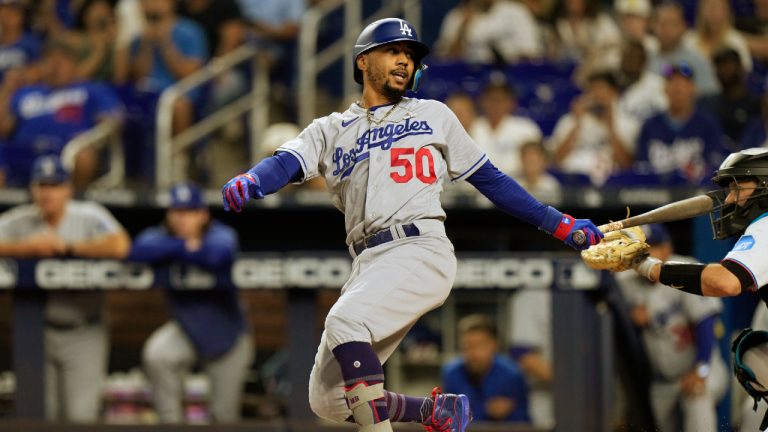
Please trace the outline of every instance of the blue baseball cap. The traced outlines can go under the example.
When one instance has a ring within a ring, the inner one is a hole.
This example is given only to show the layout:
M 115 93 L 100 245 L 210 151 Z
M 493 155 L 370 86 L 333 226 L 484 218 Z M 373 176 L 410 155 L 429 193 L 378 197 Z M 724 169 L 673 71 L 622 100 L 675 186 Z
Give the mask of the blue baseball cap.
M 642 226 L 642 229 L 646 236 L 646 241 L 649 245 L 654 246 L 661 244 L 666 243 L 671 241 L 669 232 L 667 228 L 662 224 L 650 224 Z
M 55 155 L 47 155 L 38 157 L 33 163 L 33 166 L 31 172 L 31 183 L 58 184 L 65 183 L 70 180 L 70 174 L 63 166 L 59 157 Z
M 669 79 L 675 75 L 679 75 L 686 78 L 690 80 L 694 80 L 695 73 L 692 67 L 688 63 L 684 62 L 675 63 L 667 64 L 662 67 L 662 76 L 667 79 Z
M 170 208 L 175 209 L 197 209 L 205 207 L 202 195 L 202 192 L 198 186 L 190 183 L 180 183 L 173 186 L 170 192 Z

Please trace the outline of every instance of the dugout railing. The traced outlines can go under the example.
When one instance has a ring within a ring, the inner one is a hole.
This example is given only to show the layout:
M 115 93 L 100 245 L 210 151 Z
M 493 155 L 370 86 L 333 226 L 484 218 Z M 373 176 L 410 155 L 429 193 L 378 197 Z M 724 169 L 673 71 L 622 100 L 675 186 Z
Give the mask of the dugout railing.
M 104 175 L 93 181 L 89 187 L 97 189 L 105 189 L 112 188 L 122 185 L 125 175 L 125 161 L 123 143 L 120 133 L 122 125 L 119 119 L 108 119 L 100 122 L 94 127 L 72 139 L 63 147 L 61 157 L 62 163 L 70 172 L 74 171 L 77 156 L 81 151 L 91 148 L 98 150 L 106 147 L 109 152 L 108 158 L 109 164 Z
M 257 47 L 245 44 L 225 56 L 211 60 L 199 70 L 176 83 L 162 92 L 157 105 L 156 118 L 155 143 L 156 148 L 155 181 L 156 190 L 166 190 L 175 182 L 187 180 L 188 150 L 195 144 L 230 122 L 236 121 L 244 115 L 249 114 L 251 157 L 255 159 L 259 154 L 260 135 L 267 128 L 269 109 L 269 88 L 270 84 L 267 60 Z M 249 91 L 223 106 L 216 109 L 199 119 L 188 128 L 174 136 L 173 128 L 173 109 L 178 100 L 193 91 L 205 91 L 204 86 L 210 86 L 217 77 L 243 66 L 250 71 L 249 81 L 251 86 Z
M 245 290 L 286 290 L 288 298 L 286 336 L 287 349 L 291 353 L 287 367 L 291 390 L 287 398 L 288 419 L 292 422 L 314 422 L 315 418 L 309 407 L 306 388 L 316 349 L 322 321 L 317 312 L 316 297 L 320 289 L 338 289 L 347 277 L 352 265 L 349 257 L 341 252 L 315 253 L 245 254 L 236 261 L 229 272 L 207 274 L 200 269 L 178 266 L 159 268 L 115 261 L 49 259 L 37 261 L 0 260 L 0 289 L 11 291 L 14 297 L 12 343 L 13 363 L 17 382 L 15 402 L 17 420 L 44 419 L 43 393 L 44 377 L 43 319 L 45 292 L 56 290 L 94 289 L 140 291 L 159 286 L 174 289 L 219 289 L 229 287 Z M 527 287 L 554 290 L 552 306 L 554 359 L 568 359 L 554 362 L 555 374 L 554 389 L 557 430 L 609 431 L 613 408 L 613 353 L 611 316 L 594 294 L 605 284 L 603 273 L 588 270 L 574 254 L 459 253 L 459 270 L 455 290 L 504 290 L 510 292 Z M 318 426 L 314 429 L 295 429 L 282 425 L 280 430 L 336 430 Z

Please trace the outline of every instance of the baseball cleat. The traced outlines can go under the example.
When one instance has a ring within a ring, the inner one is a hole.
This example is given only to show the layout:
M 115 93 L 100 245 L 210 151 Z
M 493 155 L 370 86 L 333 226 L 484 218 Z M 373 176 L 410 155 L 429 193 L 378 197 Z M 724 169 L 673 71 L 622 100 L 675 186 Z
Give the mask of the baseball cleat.
M 432 391 L 432 399 L 433 405 L 431 414 L 423 424 L 426 432 L 465 432 L 468 425 L 472 420 L 472 416 L 469 401 L 467 396 L 462 394 L 444 394 L 439 387 L 435 387 Z

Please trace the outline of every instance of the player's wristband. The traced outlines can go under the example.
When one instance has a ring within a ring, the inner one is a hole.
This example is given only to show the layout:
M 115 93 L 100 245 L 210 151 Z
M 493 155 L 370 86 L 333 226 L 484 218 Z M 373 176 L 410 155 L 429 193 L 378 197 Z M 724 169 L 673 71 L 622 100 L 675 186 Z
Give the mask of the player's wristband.
M 541 224 L 538 228 L 559 239 L 563 240 L 570 230 L 573 225 L 573 217 L 564 214 L 553 207 L 548 206 Z M 570 221 L 570 224 L 566 226 L 563 222 L 567 217 Z M 561 238 L 557 236 L 561 234 Z
M 659 280 L 661 283 L 688 293 L 699 295 L 703 295 L 701 285 L 701 276 L 706 264 L 699 264 L 676 262 L 666 262 L 661 267 Z
M 575 221 L 573 217 L 567 214 L 563 214 L 559 223 L 556 229 L 551 235 L 559 240 L 564 241 L 570 232 L 574 229 L 574 225 Z

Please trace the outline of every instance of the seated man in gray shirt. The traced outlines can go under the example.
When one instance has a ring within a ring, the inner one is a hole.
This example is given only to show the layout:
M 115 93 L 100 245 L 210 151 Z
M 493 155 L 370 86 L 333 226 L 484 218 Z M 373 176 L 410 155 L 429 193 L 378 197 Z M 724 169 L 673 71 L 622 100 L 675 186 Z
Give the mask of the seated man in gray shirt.
M 121 259 L 127 255 L 130 247 L 130 238 L 118 221 L 100 204 L 72 200 L 73 190 L 68 173 L 57 156 L 50 155 L 37 158 L 33 165 L 30 188 L 33 204 L 17 206 L 0 215 L 0 256 L 23 258 L 67 257 Z M 104 321 L 104 292 L 99 290 L 49 292 L 46 301 L 45 313 L 46 393 L 46 415 L 49 420 L 63 420 L 73 422 L 91 422 L 97 420 L 101 399 L 101 383 L 106 370 L 108 350 L 107 326 Z

